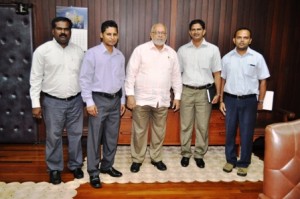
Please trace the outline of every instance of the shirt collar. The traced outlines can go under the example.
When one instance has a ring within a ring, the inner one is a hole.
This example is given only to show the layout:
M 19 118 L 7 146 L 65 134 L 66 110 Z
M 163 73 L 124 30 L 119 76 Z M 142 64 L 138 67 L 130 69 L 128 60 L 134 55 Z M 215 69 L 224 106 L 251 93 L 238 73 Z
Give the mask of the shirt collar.
M 205 39 L 204 37 L 200 46 L 201 47 L 207 46 L 208 44 L 208 43 Z M 188 43 L 188 47 L 195 47 L 192 41 L 192 40 Z
M 55 43 L 56 46 L 61 48 L 64 49 L 56 40 L 54 37 L 52 41 Z M 70 40 L 68 44 L 65 48 L 67 48 L 69 46 L 70 42 Z
M 249 47 L 248 47 L 246 52 L 243 56 L 249 55 L 253 55 L 254 54 L 252 49 Z M 232 55 L 239 55 L 240 56 L 237 51 L 236 48 L 235 46 L 235 48 L 232 52 Z
M 153 49 L 157 50 L 157 49 L 152 40 L 149 42 L 149 45 L 152 50 Z M 168 45 L 164 44 L 162 49 L 159 51 L 163 51 L 168 50 L 167 46 Z
M 104 44 L 101 42 L 101 44 L 99 46 L 101 53 L 107 53 L 105 52 L 109 53 Z M 115 55 L 119 53 L 116 49 L 117 48 L 113 47 L 113 51 L 111 55 Z

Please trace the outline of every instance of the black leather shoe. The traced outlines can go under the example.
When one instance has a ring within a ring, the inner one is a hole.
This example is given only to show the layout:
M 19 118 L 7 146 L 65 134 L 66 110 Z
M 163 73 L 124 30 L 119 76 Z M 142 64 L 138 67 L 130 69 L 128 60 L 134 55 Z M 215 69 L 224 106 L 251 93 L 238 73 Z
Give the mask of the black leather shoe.
M 189 163 L 190 158 L 186 157 L 182 157 L 181 162 L 182 167 L 186 167 L 190 164 Z
M 141 163 L 137 163 L 133 162 L 130 168 L 130 171 L 134 173 L 140 172 L 139 171 L 142 164 Z
M 158 168 L 156 169 L 163 171 L 167 170 L 167 168 L 165 164 L 161 161 L 157 162 L 151 161 L 151 165 L 152 164 Z
M 205 167 L 205 163 L 202 158 L 194 158 L 196 162 L 196 165 L 200 168 L 204 168 Z
M 99 176 L 90 176 L 90 185 L 95 188 L 101 188 L 102 187 L 101 182 Z
M 73 173 L 74 177 L 74 178 L 79 179 L 83 178 L 84 176 L 84 174 L 81 168 L 75 168 L 77 169 L 70 171 Z
M 100 172 L 106 174 L 108 174 L 112 177 L 121 177 L 122 175 L 123 174 L 112 167 L 110 169 L 106 170 L 100 169 Z
M 60 171 L 55 170 L 51 170 L 53 171 L 50 171 L 50 183 L 54 184 L 54 185 L 62 183 L 61 182 L 61 176 Z

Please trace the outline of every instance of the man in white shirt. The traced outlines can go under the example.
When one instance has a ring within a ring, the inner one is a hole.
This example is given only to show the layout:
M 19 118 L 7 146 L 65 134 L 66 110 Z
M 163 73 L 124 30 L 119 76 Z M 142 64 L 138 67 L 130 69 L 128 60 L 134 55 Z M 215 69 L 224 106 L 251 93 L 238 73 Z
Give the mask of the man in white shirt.
M 204 37 L 206 33 L 205 24 L 201 19 L 195 19 L 190 22 L 189 27 L 189 33 L 191 38 L 190 42 L 180 47 L 178 51 L 178 56 L 182 74 L 183 90 L 182 94 L 180 111 L 181 131 L 181 156 L 182 154 L 181 165 L 186 168 L 189 164 L 190 157 L 193 155 L 197 166 L 200 168 L 205 168 L 205 163 L 203 158 L 207 151 L 208 147 L 208 133 L 210 114 L 211 116 L 212 105 L 217 103 L 219 99 L 220 87 L 221 80 L 220 76 L 221 66 L 221 56 L 218 47 L 206 41 Z M 207 88 L 212 86 L 216 88 L 216 95 L 212 97 L 211 103 L 208 101 Z M 193 130 L 194 128 L 196 136 L 194 154 L 192 154 L 191 147 L 191 142 Z
M 52 30 L 53 40 L 45 43 L 38 47 L 33 54 L 31 71 L 30 76 L 30 95 L 32 102 L 32 116 L 39 119 L 43 117 L 46 128 L 46 162 L 50 177 L 51 184 L 61 184 L 61 172 L 64 168 L 62 134 L 65 127 L 68 135 L 69 153 L 68 167 L 73 174 L 75 178 L 83 178 L 83 172 L 81 169 L 83 163 L 82 152 L 81 139 L 83 128 L 83 102 L 80 94 L 79 75 L 83 53 L 82 49 L 78 46 L 70 42 L 72 23 L 68 18 L 62 17 L 57 17 L 52 20 Z M 41 92 L 44 97 L 40 100 Z
M 167 37 L 167 28 L 162 24 L 159 23 L 152 26 L 150 36 L 152 40 L 137 47 L 133 52 L 128 63 L 126 72 L 125 90 L 127 97 L 127 107 L 132 110 L 133 123 L 132 124 L 131 147 L 131 153 L 133 162 L 130 168 L 131 172 L 138 172 L 146 155 L 148 135 L 148 125 L 151 120 L 151 132 L 150 151 L 151 163 L 160 170 L 163 171 L 167 169 L 166 165 L 162 162 L 162 147 L 165 136 L 167 115 L 170 104 L 170 89 L 173 88 L 174 94 L 174 99 L 172 107 L 175 111 L 179 110 L 182 85 L 179 65 L 176 52 L 170 47 L 165 44 Z

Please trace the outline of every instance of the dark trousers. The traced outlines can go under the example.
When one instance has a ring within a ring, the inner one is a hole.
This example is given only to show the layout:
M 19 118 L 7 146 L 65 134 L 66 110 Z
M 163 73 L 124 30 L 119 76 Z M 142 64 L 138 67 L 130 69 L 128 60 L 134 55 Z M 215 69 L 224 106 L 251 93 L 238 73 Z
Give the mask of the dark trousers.
M 99 162 L 100 164 L 101 169 L 106 170 L 113 166 L 115 154 L 116 154 L 118 139 L 120 124 L 120 97 L 109 98 L 95 94 L 93 94 L 93 99 L 97 107 L 98 111 L 98 115 L 95 117 L 89 116 L 88 128 L 87 149 L 87 168 L 89 175 L 99 175 Z M 101 143 L 102 145 L 102 160 L 101 157 Z
M 257 107 L 257 100 L 256 96 L 251 97 L 243 99 L 234 98 L 229 96 L 225 96 L 224 100 L 226 107 L 226 138 L 225 153 L 227 162 L 235 165 L 238 167 L 248 167 L 251 162 L 252 147 L 253 141 L 252 143 L 254 131 L 256 119 Z M 235 145 L 235 141 L 238 125 L 240 130 L 241 148 L 240 158 L 238 161 L 237 158 Z

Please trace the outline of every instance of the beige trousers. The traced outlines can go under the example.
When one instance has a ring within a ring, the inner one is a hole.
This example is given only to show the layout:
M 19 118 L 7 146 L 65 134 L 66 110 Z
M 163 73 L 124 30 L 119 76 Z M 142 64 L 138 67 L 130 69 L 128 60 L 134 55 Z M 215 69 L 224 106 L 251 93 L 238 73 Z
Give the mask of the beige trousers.
M 168 110 L 166 107 L 156 108 L 149 106 L 136 106 L 132 112 L 132 121 L 131 144 L 131 149 L 132 161 L 138 163 L 143 163 L 147 149 L 148 139 L 149 135 L 148 134 L 148 130 L 150 126 L 150 145 L 149 149 L 150 155 L 151 160 L 157 162 L 162 160 L 162 148 L 165 136 L 166 126 L 166 122 Z
M 180 114 L 181 130 L 180 134 L 181 144 L 181 155 L 185 157 L 192 157 L 191 145 L 192 135 L 194 128 L 196 135 L 195 145 L 194 158 L 202 158 L 207 151 L 208 147 L 208 129 L 211 112 L 212 106 L 208 101 L 206 89 L 197 90 L 188 88 L 183 86 L 183 90 L 181 99 Z

